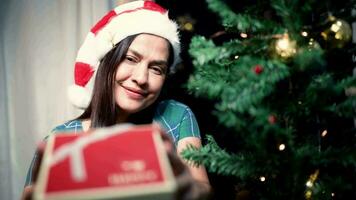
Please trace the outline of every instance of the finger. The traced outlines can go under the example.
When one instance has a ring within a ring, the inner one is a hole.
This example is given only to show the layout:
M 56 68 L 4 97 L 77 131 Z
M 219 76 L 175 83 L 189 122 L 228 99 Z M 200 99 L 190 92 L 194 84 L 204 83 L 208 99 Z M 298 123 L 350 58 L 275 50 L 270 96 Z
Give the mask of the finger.
M 162 138 L 162 139 L 170 141 L 173 143 L 173 140 L 172 139 L 166 132 L 158 123 L 154 122 L 153 124 L 153 128 L 159 132 L 161 134 Z
M 161 127 L 159 123 L 155 122 L 152 123 L 153 128 L 160 131 L 160 132 L 164 132 L 163 128 Z
M 30 200 L 32 199 L 33 189 L 33 185 L 28 185 L 30 186 L 26 186 L 23 191 L 22 195 L 21 200 Z
M 195 183 L 189 171 L 190 170 L 184 170 L 181 174 L 176 177 L 176 181 L 178 186 L 177 191 L 177 193 L 178 199 L 183 200 L 190 200 L 197 199 L 196 196 L 197 196 L 195 191 L 194 184 Z
M 181 175 L 183 172 L 188 170 L 187 167 L 178 156 L 175 152 L 169 152 L 167 153 L 169 161 L 172 167 L 173 172 L 176 177 Z

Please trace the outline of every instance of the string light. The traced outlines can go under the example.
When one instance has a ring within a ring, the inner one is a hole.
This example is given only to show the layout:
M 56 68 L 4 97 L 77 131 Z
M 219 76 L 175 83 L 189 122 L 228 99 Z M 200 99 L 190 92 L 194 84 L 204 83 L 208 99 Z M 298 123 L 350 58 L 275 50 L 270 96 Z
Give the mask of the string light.
M 280 151 L 283 151 L 285 148 L 286 147 L 285 144 L 280 144 L 278 148 L 279 148 Z
M 310 175 L 308 181 L 307 180 L 306 185 L 307 189 L 305 193 L 305 197 L 307 200 L 311 200 L 312 194 L 312 187 L 313 187 L 315 182 L 318 177 L 319 173 L 319 172 L 318 168 L 314 173 Z
M 272 42 L 271 45 L 270 50 L 272 57 L 276 57 L 282 59 L 286 61 L 292 58 L 297 52 L 297 44 L 295 40 L 291 39 L 287 33 L 285 33 L 280 37 Z
M 301 34 L 302 36 L 307 37 L 308 36 L 308 32 L 304 31 L 302 31 Z
M 308 44 L 307 49 L 310 50 L 320 49 L 320 47 L 319 43 L 312 38 L 310 38 L 308 42 Z
M 267 179 L 263 176 L 261 176 L 260 179 L 261 182 L 263 182 Z
M 324 130 L 321 134 L 322 137 L 325 137 L 327 134 L 327 130 Z
M 309 179 L 306 183 L 306 186 L 310 188 L 313 187 L 313 182 L 310 180 Z
M 311 38 L 308 43 L 309 47 L 310 46 L 314 45 L 314 40 L 315 39 Z
M 240 33 L 240 36 L 243 38 L 247 38 L 249 36 L 245 33 Z

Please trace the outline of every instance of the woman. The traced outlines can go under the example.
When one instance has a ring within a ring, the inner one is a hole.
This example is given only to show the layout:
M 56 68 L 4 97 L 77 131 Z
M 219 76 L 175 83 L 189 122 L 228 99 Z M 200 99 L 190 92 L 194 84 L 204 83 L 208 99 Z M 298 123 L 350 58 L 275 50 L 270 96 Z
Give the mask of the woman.
M 174 71 L 174 67 L 179 61 L 180 46 L 176 23 L 170 20 L 166 10 L 151 1 L 135 1 L 118 7 L 109 13 L 93 27 L 84 42 L 78 53 L 75 68 L 75 85 L 70 88 L 69 95 L 72 102 L 79 107 L 85 107 L 84 113 L 76 119 L 55 128 L 53 132 L 74 131 L 86 131 L 92 128 L 106 127 L 120 123 L 137 123 L 141 124 L 155 122 L 163 128 L 165 133 L 170 135 L 173 140 L 174 147 L 164 134 L 164 139 L 168 146 L 167 150 L 177 176 L 178 184 L 185 183 L 181 188 L 186 188 L 179 191 L 182 199 L 196 199 L 206 197 L 210 189 L 209 181 L 204 166 L 197 167 L 187 163 L 183 164 L 184 160 L 178 158 L 171 151 L 175 150 L 178 154 L 189 145 L 199 148 L 201 144 L 199 129 L 194 115 L 188 106 L 173 100 L 160 101 L 159 96 L 169 73 Z M 23 198 L 29 196 L 35 178 L 34 173 L 40 161 L 39 156 L 35 156 L 30 168 L 27 179 Z M 91 91 L 89 82 L 95 77 L 94 87 Z

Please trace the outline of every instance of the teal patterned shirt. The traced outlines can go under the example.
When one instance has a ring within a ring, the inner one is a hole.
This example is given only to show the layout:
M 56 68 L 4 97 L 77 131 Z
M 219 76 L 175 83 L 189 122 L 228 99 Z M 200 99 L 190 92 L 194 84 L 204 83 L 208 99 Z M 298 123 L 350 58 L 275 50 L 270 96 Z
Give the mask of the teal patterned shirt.
M 159 123 L 172 138 L 176 146 L 178 142 L 181 138 L 189 137 L 196 137 L 200 138 L 200 132 L 197 121 L 194 114 L 190 108 L 186 105 L 177 101 L 173 100 L 166 100 L 159 103 L 154 114 L 153 121 Z M 53 129 L 52 133 L 56 134 L 57 133 L 69 132 L 74 133 L 81 133 L 83 130 L 82 122 L 79 120 L 73 120 L 58 126 Z M 29 168 L 26 179 L 25 186 L 31 184 L 33 178 L 32 173 L 33 166 L 37 159 L 37 154 L 36 152 Z

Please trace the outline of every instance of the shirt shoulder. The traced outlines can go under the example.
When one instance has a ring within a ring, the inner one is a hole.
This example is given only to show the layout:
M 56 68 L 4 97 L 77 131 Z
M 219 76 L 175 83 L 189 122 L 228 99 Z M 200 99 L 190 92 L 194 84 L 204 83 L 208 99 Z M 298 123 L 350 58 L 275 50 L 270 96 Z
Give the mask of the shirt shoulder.
M 188 110 L 190 110 L 190 108 L 186 105 L 182 103 L 175 100 L 169 99 L 170 100 L 165 100 L 160 102 L 157 107 L 156 114 L 163 115 L 167 117 L 169 116 L 172 117 L 177 116 L 181 116 Z
M 49 137 L 53 134 L 69 132 L 80 132 L 83 130 L 82 126 L 82 122 L 79 120 L 73 120 L 57 126 L 53 129 L 52 130 L 50 134 L 46 136 L 46 137 L 42 140 L 47 141 Z M 35 152 L 35 154 L 33 158 L 27 173 L 26 181 L 25 182 L 25 186 L 29 185 L 31 184 L 33 180 L 33 176 L 32 172 L 35 164 L 37 162 L 38 156 L 38 152 Z
M 51 132 L 53 133 L 64 132 L 79 132 L 83 130 L 82 123 L 80 120 L 74 120 L 70 121 L 55 127 Z
M 188 106 L 183 103 L 171 99 L 169 100 L 165 100 L 159 103 L 156 110 L 154 117 L 154 121 L 158 122 L 167 132 L 167 133 L 171 135 L 176 145 L 181 138 L 188 137 L 192 136 L 200 138 L 200 134 L 198 125 L 194 115 L 192 111 Z

